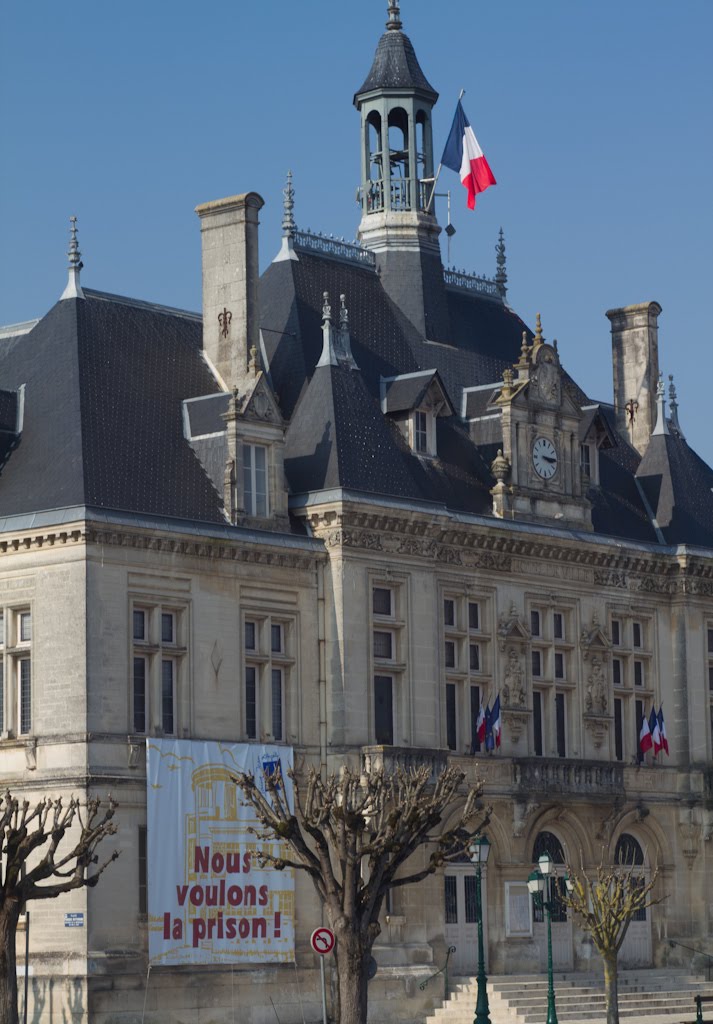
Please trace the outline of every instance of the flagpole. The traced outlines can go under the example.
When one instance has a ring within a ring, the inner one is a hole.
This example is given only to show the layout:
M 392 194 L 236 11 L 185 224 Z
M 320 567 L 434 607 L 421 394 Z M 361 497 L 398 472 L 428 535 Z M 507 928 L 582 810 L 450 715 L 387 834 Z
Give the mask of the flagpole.
M 442 168 L 442 163 L 439 163 L 433 182 L 432 190 L 430 195 L 429 200 L 424 212 L 428 214 L 430 210 L 435 194 L 436 185 Z M 460 102 L 466 90 L 462 88 L 459 93 L 458 102 Z

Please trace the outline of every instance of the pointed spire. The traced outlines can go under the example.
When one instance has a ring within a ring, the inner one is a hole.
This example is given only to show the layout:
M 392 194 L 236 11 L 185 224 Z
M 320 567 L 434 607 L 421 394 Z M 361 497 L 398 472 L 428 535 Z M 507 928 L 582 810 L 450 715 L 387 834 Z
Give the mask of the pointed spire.
M 283 192 L 282 244 L 279 252 L 272 262 L 278 262 L 288 260 L 298 261 L 299 258 L 294 249 L 294 237 L 296 230 L 294 215 L 294 201 L 295 193 L 292 182 L 292 171 L 288 169 L 286 185 Z
M 388 7 L 388 20 L 386 24 L 387 30 L 392 30 L 397 31 L 402 29 L 402 24 L 400 17 L 399 0 L 389 0 Z
M 663 374 L 660 374 L 656 392 L 657 420 L 652 436 L 659 435 L 666 435 L 670 434 L 665 414 L 665 387 L 663 379 Z
M 680 426 L 678 415 L 678 409 L 677 394 L 673 375 L 669 375 L 669 395 L 670 417 L 670 422 L 678 434 L 682 437 L 684 436 Z
M 68 253 L 68 282 L 62 295 L 60 301 L 71 298 L 79 298 L 84 299 L 84 295 L 80 283 L 80 272 L 83 266 L 81 259 L 81 253 L 78 246 L 77 231 L 77 217 L 73 215 L 70 218 L 70 243 Z
M 335 367 L 338 363 L 334 345 L 334 331 L 332 321 L 332 311 L 328 293 L 324 291 L 323 296 L 322 320 L 323 342 L 323 348 L 317 367 L 333 365 Z
M 536 349 L 544 343 L 544 336 L 542 330 L 541 315 L 538 311 L 536 315 L 536 330 L 533 342 L 533 349 Z
M 339 326 L 337 334 L 336 347 L 336 353 L 338 362 L 344 364 L 353 369 L 358 369 L 352 354 L 349 325 L 349 315 L 346 303 L 346 295 L 340 294 Z
M 499 233 L 499 239 L 495 248 L 496 254 L 496 268 L 495 281 L 497 290 L 502 300 L 505 301 L 507 292 L 506 250 L 503 230 L 501 226 Z

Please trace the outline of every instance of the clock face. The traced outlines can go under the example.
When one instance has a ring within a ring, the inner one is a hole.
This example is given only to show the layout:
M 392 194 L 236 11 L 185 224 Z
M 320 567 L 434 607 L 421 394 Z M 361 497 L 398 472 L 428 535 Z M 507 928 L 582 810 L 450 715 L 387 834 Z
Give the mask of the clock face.
M 534 468 L 537 474 L 543 479 L 547 480 L 554 476 L 557 469 L 558 459 L 556 448 L 550 440 L 544 437 L 540 437 L 535 440 L 532 450 L 532 459 Z

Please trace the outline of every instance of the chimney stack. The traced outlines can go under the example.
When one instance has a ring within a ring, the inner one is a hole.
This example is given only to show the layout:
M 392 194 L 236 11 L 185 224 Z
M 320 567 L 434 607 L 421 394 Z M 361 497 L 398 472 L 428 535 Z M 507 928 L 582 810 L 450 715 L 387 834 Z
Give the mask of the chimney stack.
M 201 222 L 203 301 L 203 349 L 229 390 L 238 387 L 242 392 L 245 388 L 251 348 L 259 349 L 258 250 L 258 214 L 265 202 L 255 191 L 199 205 L 196 210 Z
M 644 454 L 656 421 L 656 393 L 659 376 L 658 343 L 658 317 L 662 310 L 658 302 L 653 301 L 607 311 L 606 315 L 611 322 L 614 402 L 617 427 L 640 454 Z

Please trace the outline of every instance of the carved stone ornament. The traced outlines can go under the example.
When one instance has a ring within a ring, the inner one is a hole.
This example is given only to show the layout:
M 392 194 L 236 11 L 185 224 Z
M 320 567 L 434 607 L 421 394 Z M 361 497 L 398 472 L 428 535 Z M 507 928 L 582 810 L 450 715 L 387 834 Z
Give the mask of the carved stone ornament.
M 37 739 L 31 739 L 25 743 L 25 750 L 26 766 L 28 770 L 33 771 L 37 768 Z
M 129 741 L 128 746 L 127 764 L 130 769 L 138 768 L 142 762 L 142 755 L 145 755 L 145 747 L 143 744 Z
M 523 711 L 503 710 L 502 714 L 503 722 L 503 728 L 505 735 L 511 739 L 513 745 L 517 745 L 522 735 L 526 733 L 530 711 Z
M 586 730 L 591 734 L 595 750 L 600 750 L 608 733 L 610 721 L 608 717 L 592 714 L 586 714 L 583 716 Z
M 528 820 L 535 812 L 540 807 L 539 802 L 530 799 L 526 801 L 522 800 L 515 800 L 513 803 L 513 813 L 512 834 L 514 838 L 521 838 L 525 833 Z
M 580 638 L 580 645 L 582 649 L 583 659 L 585 662 L 596 655 L 603 663 L 607 660 L 611 645 L 611 641 L 607 635 L 602 629 L 595 614 L 590 625 L 583 628 Z
M 516 646 L 510 645 L 507 651 L 507 664 L 504 675 L 504 684 L 502 688 L 503 706 L 525 707 L 527 699 L 525 683 L 525 674 L 521 663 L 520 652 Z
M 608 706 L 608 684 L 604 667 L 599 653 L 594 653 L 591 660 L 591 670 L 587 680 L 585 700 L 585 707 L 587 712 L 597 714 L 605 714 Z
M 699 851 L 699 842 L 701 831 L 701 826 L 690 818 L 689 820 L 679 822 L 679 830 L 682 842 L 682 852 L 688 863 L 689 870 L 691 869 Z
M 561 390 L 560 373 L 557 361 L 557 356 L 549 346 L 544 346 L 538 354 L 538 362 L 533 382 L 537 393 L 537 398 L 545 404 L 552 406 L 559 406 L 561 399 Z

